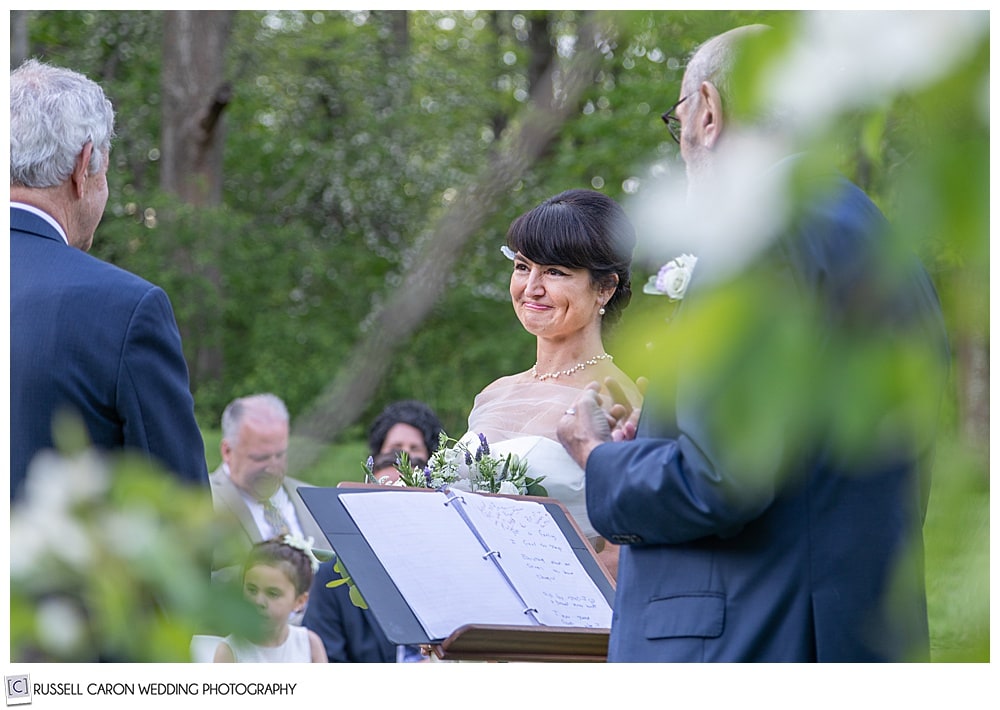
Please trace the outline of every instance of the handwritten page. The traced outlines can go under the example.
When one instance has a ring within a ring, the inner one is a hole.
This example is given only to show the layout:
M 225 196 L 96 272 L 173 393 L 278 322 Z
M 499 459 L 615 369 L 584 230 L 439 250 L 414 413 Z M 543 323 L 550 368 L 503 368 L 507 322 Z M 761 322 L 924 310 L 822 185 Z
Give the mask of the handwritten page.
M 508 586 L 460 515 L 445 505 L 446 497 L 440 493 L 387 491 L 341 494 L 340 499 L 402 595 L 431 639 L 444 639 L 463 624 L 532 625 L 532 621 L 519 606 L 516 595 Z
M 552 516 L 542 504 L 530 501 L 472 495 L 463 495 L 471 519 L 491 547 L 500 553 L 500 562 L 527 603 L 536 610 L 536 616 L 543 625 L 597 628 L 610 628 L 612 611 L 605 598 L 584 568 Z
M 449 503 L 446 494 L 387 491 L 341 494 L 341 501 L 431 639 L 443 639 L 464 624 L 532 625 L 536 623 L 524 610 L 531 608 L 538 623 L 548 626 L 610 628 L 611 608 L 588 574 L 550 513 L 541 503 L 460 492 L 458 499 Z M 488 551 L 494 552 L 508 579 L 497 568 Z M 454 508 L 460 504 L 469 522 Z

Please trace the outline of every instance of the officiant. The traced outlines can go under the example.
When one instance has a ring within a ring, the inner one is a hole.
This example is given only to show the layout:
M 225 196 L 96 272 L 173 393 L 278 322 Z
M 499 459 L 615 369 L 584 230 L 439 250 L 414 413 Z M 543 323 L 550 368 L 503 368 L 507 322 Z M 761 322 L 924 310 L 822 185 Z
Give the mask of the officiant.
M 795 190 L 812 197 L 787 212 L 797 219 L 780 225 L 752 262 L 709 288 L 704 278 L 734 253 L 746 251 L 751 219 L 716 237 L 726 246 L 701 253 L 683 312 L 660 330 L 682 330 L 650 380 L 634 440 L 614 441 L 594 384 L 569 408 L 559 424 L 559 438 L 586 472 L 588 511 L 597 530 L 622 546 L 608 661 L 837 662 L 928 660 L 928 624 L 923 575 L 922 522 L 926 508 L 934 427 L 945 378 L 948 346 L 938 299 L 927 272 L 892 236 L 885 219 L 866 194 L 841 176 L 813 168 L 801 157 L 769 165 L 739 184 L 739 195 L 784 171 L 796 175 Z M 754 26 L 733 30 L 704 43 L 688 63 L 675 104 L 663 117 L 687 167 L 689 206 L 703 205 L 697 223 L 738 207 L 736 195 L 722 190 L 723 182 L 744 138 L 781 138 L 781 115 L 766 109 L 758 121 L 735 113 L 740 86 L 733 83 L 740 50 L 750 42 L 768 42 L 770 29 Z M 740 304 L 742 317 L 721 329 L 709 309 Z M 871 364 L 872 355 L 893 366 L 893 376 Z M 711 348 L 699 334 L 708 331 L 721 347 Z M 673 374 L 667 365 L 680 359 L 683 365 Z M 689 354 L 691 340 L 704 347 Z M 753 335 L 736 341 L 733 332 Z

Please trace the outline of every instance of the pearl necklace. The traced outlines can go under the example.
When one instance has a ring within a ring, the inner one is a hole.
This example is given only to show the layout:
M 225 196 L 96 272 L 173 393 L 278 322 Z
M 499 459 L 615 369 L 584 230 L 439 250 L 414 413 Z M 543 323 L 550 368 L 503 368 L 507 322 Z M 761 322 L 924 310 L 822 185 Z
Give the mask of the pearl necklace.
M 568 376 L 591 365 L 593 365 L 602 360 L 613 360 L 613 356 L 606 353 L 599 355 L 578 363 L 570 368 L 564 370 L 548 373 L 539 373 L 537 370 L 537 361 L 532 367 L 530 371 L 534 378 L 543 381 L 550 379 L 554 379 L 564 375 Z

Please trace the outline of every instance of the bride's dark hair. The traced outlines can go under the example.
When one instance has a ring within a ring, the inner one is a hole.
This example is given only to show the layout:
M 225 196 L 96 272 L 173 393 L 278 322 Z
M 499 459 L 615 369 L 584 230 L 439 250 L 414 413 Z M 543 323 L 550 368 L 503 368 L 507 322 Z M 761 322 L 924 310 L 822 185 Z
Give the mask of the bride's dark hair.
M 588 269 L 595 285 L 609 287 L 614 285 L 614 275 L 618 276 L 617 287 L 605 306 L 604 325 L 616 322 L 631 299 L 631 261 L 636 242 L 635 230 L 618 202 L 598 192 L 585 189 L 572 189 L 551 197 L 513 221 L 507 233 L 507 246 L 535 263 Z

